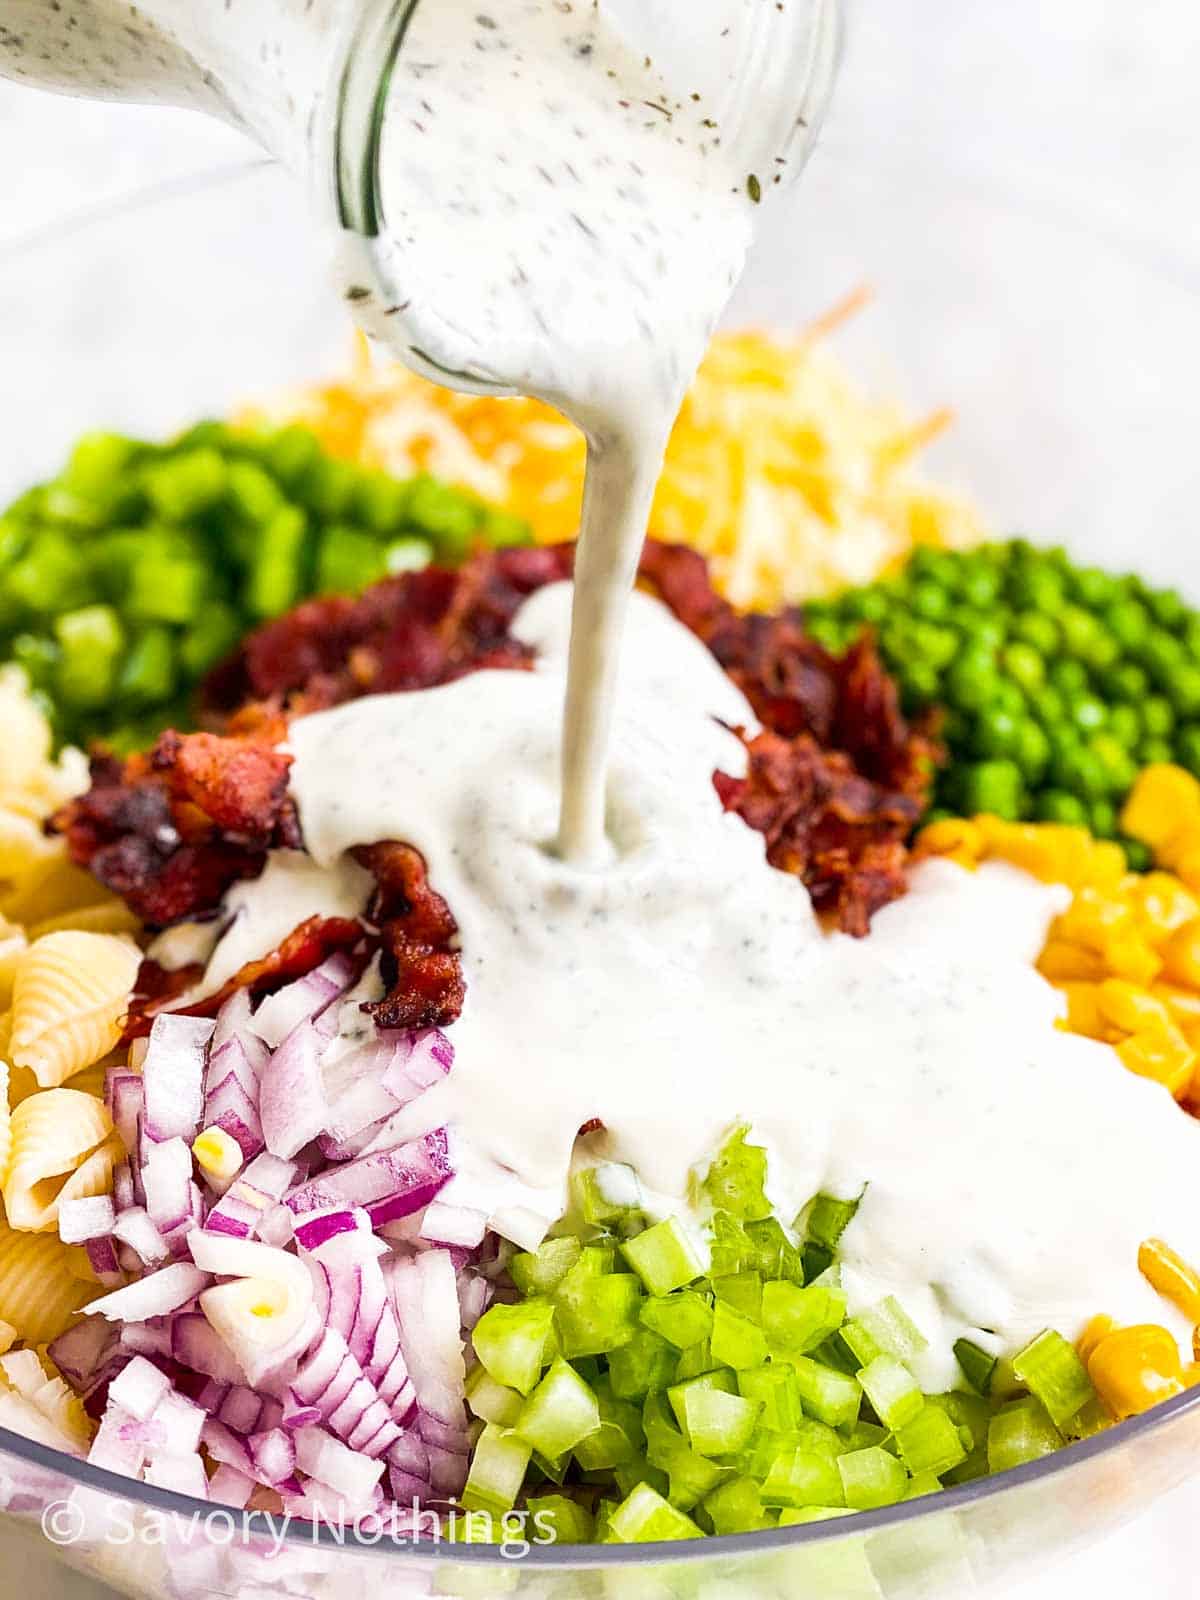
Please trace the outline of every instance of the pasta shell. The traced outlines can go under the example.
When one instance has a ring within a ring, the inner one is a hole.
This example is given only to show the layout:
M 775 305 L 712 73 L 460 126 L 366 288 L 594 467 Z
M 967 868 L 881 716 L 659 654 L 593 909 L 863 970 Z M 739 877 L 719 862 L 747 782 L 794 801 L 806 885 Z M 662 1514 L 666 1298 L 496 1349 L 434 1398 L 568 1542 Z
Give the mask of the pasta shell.
M 127 938 L 86 932 L 62 931 L 48 934 L 31 945 L 18 966 L 13 993 L 13 1022 L 10 1054 L 13 1065 L 31 1068 L 43 1088 L 56 1087 L 106 1054 L 115 1046 L 141 959 L 139 948 Z
M 11 1151 L 3 1182 L 5 1210 L 10 1227 L 26 1231 L 49 1231 L 56 1227 L 61 1200 L 92 1197 L 110 1190 L 113 1164 L 124 1156 L 107 1111 L 97 1098 L 69 1089 L 53 1089 L 28 1097 L 10 1117 Z
M 7 1172 L 11 1154 L 11 1118 L 9 1092 L 9 1081 L 10 1073 L 7 1063 L 0 1058 L 0 1181 Z
M 7 667 L 0 675 L 0 724 L 4 729 L 3 747 L 0 751 L 0 785 L 5 789 L 26 789 L 36 784 L 50 765 L 52 735 L 48 721 L 29 693 L 24 673 Z
M 81 1310 L 98 1292 L 96 1285 L 87 1285 L 72 1274 L 67 1265 L 71 1251 L 53 1234 L 32 1234 L 13 1230 L 0 1220 L 0 1319 L 15 1329 L 18 1338 L 30 1344 L 49 1343 L 73 1324 Z
M 17 925 L 8 923 L 6 919 L 0 918 L 0 1004 L 7 1004 L 11 1002 L 16 970 L 27 948 L 27 938 L 25 932 Z
M 84 931 L 106 934 L 136 934 L 141 928 L 140 920 L 121 900 L 113 898 L 46 917 L 31 925 L 27 931 L 29 940 L 35 940 L 49 933 L 61 931 Z M 4 945 L 0 942 L 0 975 L 2 970 Z
M 64 915 L 109 899 L 109 893 L 92 876 L 68 860 L 62 839 L 48 840 L 41 835 L 40 825 L 35 827 L 42 849 L 38 854 L 30 853 L 28 843 L 13 840 L 7 858 L 24 864 L 6 875 L 15 878 L 14 886 L 0 901 L 0 913 L 23 926 Z M 0 813 L 0 862 L 5 859 L 6 822 L 4 813 Z

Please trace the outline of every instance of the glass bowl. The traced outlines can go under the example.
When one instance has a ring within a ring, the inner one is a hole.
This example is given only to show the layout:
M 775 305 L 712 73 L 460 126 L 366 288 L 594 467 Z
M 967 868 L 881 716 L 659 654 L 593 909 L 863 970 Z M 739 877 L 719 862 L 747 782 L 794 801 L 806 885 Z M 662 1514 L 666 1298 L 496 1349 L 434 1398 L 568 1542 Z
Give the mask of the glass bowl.
M 937 36 L 940 82 L 928 84 L 930 28 L 906 0 L 885 21 L 860 19 L 831 121 L 805 180 L 772 217 L 729 318 L 794 330 L 864 280 L 877 289 L 875 306 L 837 336 L 851 366 L 921 409 L 953 404 L 958 424 L 935 449 L 936 471 L 972 490 L 997 528 L 1068 545 L 1078 557 L 1139 569 L 1200 599 L 1200 567 L 1192 538 L 1200 480 L 1194 379 L 1200 364 L 1200 233 L 1152 182 L 1164 133 L 1191 158 L 1200 148 L 1185 126 L 1186 96 L 1135 105 L 1148 156 L 1112 145 L 1096 115 L 1108 89 L 1103 55 L 1061 25 L 1050 56 L 1029 50 L 1041 7 L 1021 0 L 1000 31 L 974 6 Z M 584 1549 L 396 1547 L 386 1526 L 317 1534 L 225 1512 L 76 1463 L 0 1429 L 0 1503 L 8 1519 L 45 1535 L 69 1564 L 132 1596 L 227 1597 L 422 1596 L 659 1597 L 810 1596 L 829 1600 L 970 1595 L 1045 1566 L 1125 1522 L 1191 1473 L 1200 1447 L 1200 1391 L 1192 1391 L 1079 1446 L 1000 1477 L 839 1522 L 686 1546 Z M 282 172 L 221 137 L 221 159 L 145 193 L 101 182 L 102 202 L 21 238 L 10 217 L 0 251 L 0 308 L 5 380 L 0 397 L 0 496 L 55 469 L 74 435 L 93 425 L 159 434 L 300 379 L 336 370 L 348 351 L 349 327 L 325 284 L 325 247 L 308 229 L 302 199 Z M 113 110 L 101 125 L 117 141 L 175 134 L 175 114 Z M 78 160 L 99 126 L 94 111 L 59 103 L 56 127 L 79 130 Z M 1019 72 L 1027 117 L 1016 119 L 1008 98 Z

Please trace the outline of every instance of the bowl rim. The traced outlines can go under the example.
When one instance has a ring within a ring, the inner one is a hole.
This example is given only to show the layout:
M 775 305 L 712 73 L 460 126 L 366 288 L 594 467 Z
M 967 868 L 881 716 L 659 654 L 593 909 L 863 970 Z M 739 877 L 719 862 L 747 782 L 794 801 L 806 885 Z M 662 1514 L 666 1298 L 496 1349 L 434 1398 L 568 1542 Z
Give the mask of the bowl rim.
M 362 1538 L 352 1526 L 338 1528 L 285 1517 L 282 1530 L 282 1545 L 414 1562 L 560 1570 L 585 1570 L 621 1565 L 666 1565 L 794 1551 L 923 1521 L 944 1512 L 971 1507 L 1032 1484 L 1046 1482 L 1154 1432 L 1176 1418 L 1200 1407 L 1200 1386 L 1175 1395 L 1142 1413 L 1039 1459 L 993 1475 L 893 1505 L 813 1523 L 743 1534 L 709 1536 L 701 1540 L 663 1541 L 642 1544 L 534 1545 L 519 1556 L 503 1554 L 500 1546 L 459 1544 L 440 1539 Z M 57 1473 L 79 1487 L 93 1490 L 178 1519 L 190 1527 L 203 1528 L 206 1518 L 220 1515 L 239 1519 L 247 1539 L 258 1533 L 278 1544 L 281 1537 L 280 1520 L 267 1513 L 243 1511 L 154 1486 L 93 1465 L 0 1426 L 0 1471 L 5 1455 Z

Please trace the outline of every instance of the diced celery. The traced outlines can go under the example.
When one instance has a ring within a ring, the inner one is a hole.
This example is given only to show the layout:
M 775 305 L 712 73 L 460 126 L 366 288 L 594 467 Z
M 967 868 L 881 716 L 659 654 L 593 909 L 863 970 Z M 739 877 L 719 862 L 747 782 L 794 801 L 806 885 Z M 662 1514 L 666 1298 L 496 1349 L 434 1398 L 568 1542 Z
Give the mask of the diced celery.
M 565 1482 L 571 1461 L 569 1453 L 559 1457 L 545 1456 L 535 1448 L 532 1452 L 528 1481 L 535 1486 L 545 1481 L 559 1487 Z
M 859 1420 L 839 1428 L 839 1437 L 843 1440 L 843 1451 L 863 1449 L 874 1446 L 883 1446 L 891 1437 L 887 1429 L 877 1424 Z
M 1005 1405 L 992 1419 L 988 1431 L 987 1450 L 989 1470 L 995 1473 L 1038 1459 L 1060 1448 L 1064 1440 L 1038 1399 L 1030 1398 Z
M 476 1444 L 467 1481 L 461 1496 L 461 1504 L 468 1509 L 476 1509 L 498 1514 L 512 1509 L 522 1488 L 532 1451 L 528 1442 L 512 1431 L 488 1423 Z
M 1105 1430 L 1112 1425 L 1113 1419 L 1098 1396 L 1095 1395 L 1065 1424 L 1063 1430 L 1067 1438 L 1074 1440 L 1085 1439 Z
M 745 1223 L 745 1230 L 751 1249 L 747 1264 L 753 1267 L 765 1280 L 781 1278 L 801 1286 L 817 1273 L 807 1274 L 804 1263 L 803 1248 L 794 1244 L 776 1218 L 772 1217 L 762 1221 Z
M 608 1532 L 621 1543 L 643 1543 L 703 1537 L 702 1531 L 694 1521 L 672 1505 L 648 1485 L 640 1484 L 608 1517 Z
M 649 1329 L 637 1328 L 626 1343 L 609 1353 L 609 1373 L 613 1394 L 620 1399 L 641 1399 L 652 1390 L 663 1388 L 674 1379 L 677 1362 L 675 1348 Z
M 230 499 L 236 512 L 247 521 L 256 524 L 267 523 L 285 503 L 285 498 L 273 476 L 253 461 L 234 461 L 228 467 L 228 490 Z
M 604 1375 L 594 1386 L 600 1418 L 600 1425 L 597 1431 L 579 1442 L 573 1452 L 577 1462 L 585 1472 L 614 1467 L 632 1460 L 645 1449 L 645 1437 L 639 1409 L 628 1401 L 616 1397 L 613 1393 L 609 1375 Z
M 1074 1346 L 1056 1331 L 1046 1329 L 1012 1358 L 1014 1373 L 1041 1402 L 1057 1428 L 1064 1429 L 1071 1420 L 1095 1395 L 1088 1373 Z
M 469 552 L 480 521 L 479 506 L 461 491 L 421 474 L 408 485 L 407 521 L 416 531 L 429 535 L 442 559 L 452 563 L 463 560 Z
M 933 1473 L 939 1475 L 952 1469 L 966 1459 L 967 1448 L 959 1429 L 942 1409 L 935 1406 L 924 1405 L 910 1422 L 895 1429 L 895 1441 L 902 1460 L 910 1473 Z
M 487 1310 L 476 1325 L 472 1337 L 475 1352 L 490 1375 L 498 1383 L 526 1395 L 534 1388 L 548 1359 L 546 1351 L 554 1326 L 554 1308 L 549 1301 L 529 1300 L 516 1305 L 495 1304 Z
M 672 1216 L 623 1242 L 623 1254 L 638 1274 L 649 1293 L 660 1296 L 686 1286 L 704 1273 L 706 1265 L 685 1225 Z
M 849 1507 L 842 1506 L 807 1506 L 795 1508 L 784 1508 L 780 1513 L 778 1526 L 783 1527 L 808 1524 L 849 1516 L 853 1514 Z
M 726 1456 L 738 1453 L 748 1444 L 761 1411 L 759 1403 L 716 1389 L 699 1389 L 693 1384 L 685 1387 L 683 1429 L 693 1449 L 706 1456 Z
M 600 1417 L 596 1396 L 567 1362 L 559 1358 L 551 1366 L 541 1381 L 528 1397 L 515 1424 L 516 1431 L 544 1456 L 557 1459 L 599 1429 Z
M 299 425 L 293 425 L 282 428 L 273 434 L 261 436 L 256 442 L 262 457 L 269 470 L 289 489 L 299 487 L 311 470 L 312 464 L 320 455 L 320 443 L 312 431 Z
M 771 1216 L 771 1208 L 764 1189 L 767 1172 L 767 1155 L 763 1148 L 745 1143 L 750 1128 L 741 1125 L 726 1141 L 710 1166 L 704 1185 L 705 1191 L 715 1210 L 728 1212 L 735 1217 L 748 1221 L 758 1221 Z
M 167 627 L 159 625 L 144 629 L 132 643 L 121 666 L 116 689 L 117 696 L 124 703 L 136 706 L 159 704 L 169 699 L 174 690 L 176 674 L 176 655 L 173 636 Z
M 705 1295 L 693 1290 L 681 1290 L 664 1297 L 650 1297 L 641 1305 L 640 1318 L 643 1325 L 681 1350 L 710 1338 L 713 1325 L 713 1309 Z
M 354 502 L 358 518 L 376 534 L 391 534 L 398 530 L 409 514 L 410 506 L 410 486 L 382 471 L 359 472 Z M 447 488 L 446 492 L 451 495 L 459 491 Z
M 287 610 L 299 596 L 303 578 L 302 563 L 307 536 L 307 523 L 304 513 L 298 506 L 285 505 L 260 530 L 245 593 L 246 602 L 252 614 L 261 618 L 272 618 Z
M 815 1286 L 803 1288 L 788 1282 L 765 1283 L 763 1291 L 763 1328 L 772 1349 L 786 1355 L 807 1353 L 821 1343 L 840 1327 L 845 1315 L 846 1299 L 841 1291 Z
M 637 1210 L 641 1202 L 640 1186 L 631 1168 L 623 1164 L 607 1163 L 597 1167 L 580 1169 L 575 1178 L 574 1185 L 576 1199 L 585 1221 L 591 1224 L 601 1226 L 617 1223 Z
M 673 1382 L 680 1383 L 705 1373 L 715 1370 L 717 1364 L 712 1355 L 710 1340 L 704 1339 L 689 1347 L 680 1353 L 672 1378 Z
M 768 1350 L 766 1338 L 758 1324 L 719 1300 L 714 1309 L 713 1327 L 710 1342 L 713 1361 L 735 1369 L 759 1366 L 767 1359 Z
M 484 1421 L 510 1428 L 514 1425 L 524 1403 L 521 1394 L 516 1390 L 497 1383 L 481 1362 L 468 1376 L 465 1391 L 468 1404 L 473 1414 Z
M 834 1253 L 830 1248 L 809 1241 L 801 1249 L 801 1260 L 803 1276 L 802 1281 L 811 1282 L 831 1266 L 834 1260 Z
M 581 1281 L 575 1277 L 583 1260 L 582 1256 L 555 1295 L 555 1322 L 563 1354 L 569 1358 L 615 1352 L 643 1331 L 637 1321 L 643 1294 L 638 1279 L 631 1274 L 611 1273 L 594 1276 Z
M 51 616 L 67 609 L 86 605 L 94 596 L 90 582 L 71 541 L 58 532 L 43 529 L 35 535 L 20 557 L 5 573 L 0 584 L 5 599 L 17 607 L 41 616 Z
M 692 1393 L 709 1392 L 722 1392 L 735 1396 L 738 1391 L 736 1375 L 730 1370 L 713 1370 L 669 1387 L 666 1392 L 667 1399 L 679 1427 L 686 1430 L 685 1412 L 688 1395 Z
M 858 1417 L 862 1396 L 862 1388 L 858 1380 L 811 1358 L 800 1356 L 791 1360 L 800 1399 L 806 1413 L 830 1427 L 840 1427 L 853 1423 Z
M 551 1295 L 559 1286 L 569 1270 L 579 1260 L 582 1248 L 579 1240 L 572 1236 L 548 1239 L 534 1252 L 522 1252 L 514 1255 L 508 1266 L 514 1283 L 524 1296 Z
M 60 652 L 56 676 L 59 694 L 71 706 L 81 708 L 102 705 L 112 694 L 124 638 L 120 620 L 111 606 L 94 605 L 60 615 L 56 620 L 55 630 Z
M 702 1501 L 702 1508 L 709 1518 L 717 1535 L 725 1535 L 761 1531 L 775 1525 L 775 1516 L 763 1507 L 759 1485 L 752 1478 L 736 1477 L 719 1486 Z
M 761 1326 L 762 1304 L 762 1277 L 758 1272 L 746 1270 L 735 1273 L 717 1276 L 711 1280 L 715 1301 L 725 1304 Z
M 936 1492 L 942 1488 L 942 1484 L 938 1476 L 932 1472 L 926 1471 L 912 1475 L 905 1496 L 906 1501 L 922 1497 Z
M 909 1370 L 892 1356 L 880 1355 L 859 1371 L 857 1377 L 867 1398 L 883 1425 L 894 1432 L 911 1422 L 921 1411 L 925 1403 L 923 1394 Z
M 207 602 L 189 628 L 182 635 L 180 646 L 180 657 L 186 671 L 194 678 L 200 676 L 231 652 L 241 636 L 243 629 L 242 622 L 232 608 L 221 602 Z
M 970 1435 L 973 1446 L 985 1443 L 989 1423 L 994 1409 L 978 1395 L 968 1391 L 954 1390 L 943 1394 L 926 1396 L 926 1403 L 943 1409 L 957 1427 L 966 1429 Z
M 763 1483 L 761 1492 L 764 1504 L 782 1507 L 800 1507 L 806 1505 L 835 1505 L 845 1497 L 837 1460 L 817 1451 L 798 1449 L 784 1452 L 773 1462 Z
M 693 1450 L 669 1416 L 661 1395 L 651 1394 L 646 1400 L 643 1411 L 647 1458 L 652 1465 L 668 1474 L 668 1497 L 673 1504 L 684 1510 L 690 1509 L 724 1481 L 733 1476 L 732 1471 L 719 1466 Z
M 837 1463 L 846 1505 L 856 1510 L 867 1510 L 896 1503 L 903 1498 L 907 1490 L 908 1478 L 904 1468 L 898 1460 L 880 1447 L 870 1447 L 838 1456 Z
M 959 1338 L 954 1345 L 954 1353 L 965 1378 L 978 1395 L 989 1395 L 993 1374 L 997 1365 L 997 1358 L 966 1338 Z
M 593 1517 L 580 1503 L 564 1494 L 539 1497 L 528 1497 L 526 1507 L 532 1519 L 533 1527 L 530 1531 L 530 1542 L 540 1544 L 579 1544 L 591 1542 L 594 1530 Z
M 323 594 L 356 594 L 385 575 L 384 553 L 375 538 L 367 532 L 348 524 L 330 524 L 321 534 L 317 550 L 315 580 L 316 592 Z
M 160 549 L 149 552 L 134 565 L 129 577 L 129 587 L 124 599 L 124 609 L 127 615 L 143 622 L 187 624 L 198 614 L 209 587 L 210 574 L 202 563 L 187 554 Z
M 484 511 L 481 532 L 486 543 L 495 549 L 527 545 L 533 542 L 532 531 L 528 522 L 521 518 L 501 511 L 489 508 Z
M 826 1247 L 831 1250 L 837 1246 L 843 1233 L 856 1214 L 861 1200 L 861 1196 L 852 1200 L 840 1200 L 821 1193 L 812 1203 L 805 1220 L 807 1237 L 809 1241 Z
M 296 492 L 304 504 L 319 517 L 329 520 L 352 519 L 352 508 L 362 477 L 360 469 L 351 462 L 327 456 L 318 456 L 312 462 Z
M 167 521 L 181 523 L 213 507 L 223 500 L 228 486 L 227 464 L 223 456 L 212 448 L 199 448 L 173 454 L 143 469 L 142 482 L 147 496 L 157 513 Z
M 887 1354 L 902 1362 L 908 1362 L 927 1346 L 927 1341 L 893 1297 L 889 1296 L 845 1323 L 839 1334 L 864 1367 L 881 1354 Z
M 619 1542 L 611 1532 L 610 1522 L 613 1511 L 617 1509 L 618 1502 L 604 1497 L 597 1503 L 593 1536 L 594 1542 L 601 1544 Z
M 758 1402 L 762 1408 L 762 1426 L 770 1430 L 786 1432 L 797 1426 L 802 1419 L 801 1398 L 795 1369 L 788 1363 L 769 1363 L 737 1371 L 738 1392 L 744 1397 Z
M 128 471 L 140 454 L 141 448 L 136 441 L 117 434 L 97 431 L 85 434 L 76 442 L 60 481 L 74 494 L 102 508 L 105 517 L 111 517 L 129 496 L 130 487 Z
M 650 1463 L 644 1455 L 618 1465 L 612 1474 L 613 1482 L 618 1494 L 623 1498 L 641 1483 L 647 1483 L 665 1498 L 669 1498 L 670 1481 L 666 1472 Z

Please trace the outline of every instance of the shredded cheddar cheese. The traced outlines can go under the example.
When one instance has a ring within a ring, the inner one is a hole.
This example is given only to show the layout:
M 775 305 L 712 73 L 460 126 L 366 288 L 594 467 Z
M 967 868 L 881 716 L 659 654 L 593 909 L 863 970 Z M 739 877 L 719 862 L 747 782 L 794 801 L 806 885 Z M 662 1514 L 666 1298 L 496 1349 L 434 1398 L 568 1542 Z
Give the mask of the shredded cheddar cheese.
M 979 542 L 986 531 L 970 502 L 923 479 L 913 464 L 923 447 L 952 421 L 944 410 L 918 421 L 860 391 L 828 346 L 827 335 L 867 299 L 861 290 L 840 303 L 799 337 L 785 340 L 752 331 L 715 337 L 674 429 L 651 518 L 650 533 L 669 542 L 686 542 L 710 558 L 718 586 L 736 605 L 772 608 L 867 581 L 899 565 L 917 543 L 959 548 Z M 442 389 L 393 364 L 374 361 L 363 342 L 351 372 L 341 380 L 287 394 L 245 420 L 300 421 L 313 428 L 331 453 L 404 476 L 425 471 L 475 492 L 527 520 L 543 543 L 573 538 L 577 530 L 585 457 L 583 436 L 557 413 L 533 400 L 466 396 Z

